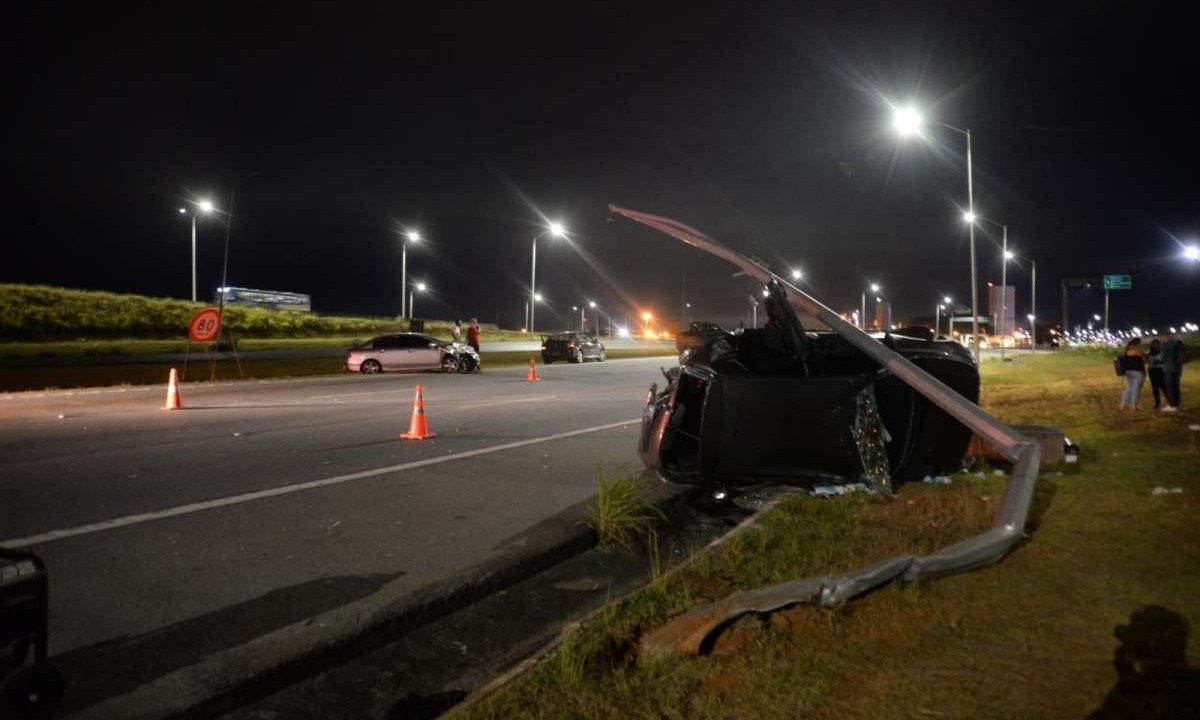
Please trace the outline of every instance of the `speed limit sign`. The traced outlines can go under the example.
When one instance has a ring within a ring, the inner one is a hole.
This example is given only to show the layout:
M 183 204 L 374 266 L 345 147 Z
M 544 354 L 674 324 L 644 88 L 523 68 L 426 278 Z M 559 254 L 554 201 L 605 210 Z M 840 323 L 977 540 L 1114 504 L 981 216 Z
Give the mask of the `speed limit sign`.
M 217 308 L 206 308 L 192 317 L 189 324 L 189 340 L 195 342 L 210 342 L 216 339 L 220 325 L 220 314 Z

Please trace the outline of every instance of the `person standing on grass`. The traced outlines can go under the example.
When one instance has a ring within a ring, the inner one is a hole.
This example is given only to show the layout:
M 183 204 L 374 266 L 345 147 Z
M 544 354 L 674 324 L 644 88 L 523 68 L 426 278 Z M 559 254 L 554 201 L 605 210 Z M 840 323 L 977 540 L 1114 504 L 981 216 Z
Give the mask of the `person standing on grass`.
M 1150 382 L 1154 399 L 1154 410 L 1159 410 L 1161 406 L 1161 398 L 1163 394 L 1163 380 L 1164 376 L 1162 352 L 1162 343 L 1157 337 L 1150 341 L 1145 359 Z
M 1183 362 L 1185 362 L 1185 352 L 1182 341 L 1172 333 L 1168 333 L 1161 345 L 1161 352 L 1163 372 L 1163 387 L 1166 397 L 1166 405 L 1162 408 L 1162 412 L 1174 412 L 1178 410 L 1181 401 L 1180 394 L 1181 389 L 1180 382 Z
M 457 344 L 462 342 L 462 323 L 461 319 L 456 319 L 452 328 L 452 343 Z
M 467 330 L 467 344 L 473 348 L 478 354 L 480 351 L 480 336 L 481 338 L 480 327 L 477 318 L 472 317 Z
M 1119 409 L 1137 409 L 1137 404 L 1145 377 L 1145 363 L 1141 348 L 1141 338 L 1135 337 L 1126 344 L 1124 352 L 1124 376 L 1126 383 L 1125 390 L 1122 392 Z

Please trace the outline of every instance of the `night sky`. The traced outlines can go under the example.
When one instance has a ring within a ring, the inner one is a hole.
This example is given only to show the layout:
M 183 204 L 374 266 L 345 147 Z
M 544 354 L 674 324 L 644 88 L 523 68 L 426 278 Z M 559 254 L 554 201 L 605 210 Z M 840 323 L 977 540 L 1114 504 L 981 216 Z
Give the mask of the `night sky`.
M 1148 326 L 1200 320 L 1200 264 L 1182 261 L 1180 243 L 1200 237 L 1200 60 L 1190 15 L 1153 3 L 608 3 L 576 1 L 549 4 L 416 2 L 374 4 L 37 2 L 5 10 L 8 139 L 17 156 L 5 213 L 8 236 L 0 280 L 179 297 L 190 295 L 189 227 L 176 208 L 204 196 L 226 210 L 235 187 L 228 284 L 309 293 L 316 311 L 395 316 L 400 310 L 400 228 L 416 228 L 430 241 L 409 251 L 409 278 L 427 281 L 435 292 L 417 299 L 418 316 L 464 316 L 519 327 L 529 280 L 529 243 L 548 217 L 565 223 L 571 242 L 539 242 L 540 327 L 567 324 L 568 306 L 593 299 L 622 318 L 643 309 L 678 319 L 685 297 L 695 317 L 731 324 L 746 316 L 748 283 L 721 263 L 627 221 L 606 222 L 608 202 L 675 217 L 783 270 L 800 266 L 816 296 L 840 311 L 856 307 L 865 282 L 879 281 L 901 320 L 931 314 L 940 295 L 970 298 L 963 137 L 933 124 L 938 121 L 973 130 L 977 214 L 1008 223 L 1011 247 L 1038 260 L 1040 318 L 1059 321 L 1059 278 L 1130 272 L 1135 290 L 1113 294 L 1112 323 Z M 200 225 L 199 277 L 202 297 L 219 285 L 225 226 L 207 218 Z M 923 106 L 931 124 L 924 140 L 900 141 L 892 131 L 889 103 Z M 999 233 L 978 233 L 981 310 L 987 281 L 1000 282 Z M 1102 310 L 1100 290 L 1072 291 L 1073 318 Z M 1009 266 L 1021 318 L 1028 312 L 1029 272 Z

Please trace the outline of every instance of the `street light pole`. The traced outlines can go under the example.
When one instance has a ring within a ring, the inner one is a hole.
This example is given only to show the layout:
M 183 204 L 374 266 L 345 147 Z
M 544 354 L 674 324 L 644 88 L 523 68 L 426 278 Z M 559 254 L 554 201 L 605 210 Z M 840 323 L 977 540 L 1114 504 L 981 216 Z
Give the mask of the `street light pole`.
M 197 223 L 196 214 L 192 212 L 191 217 L 191 298 L 192 302 L 197 302 L 197 283 L 196 264 L 197 242 Z
M 409 305 L 410 321 L 415 315 L 415 292 L 424 292 L 427 288 L 426 284 L 422 282 L 415 283 L 412 291 L 410 291 L 409 298 Z
M 867 327 L 866 300 L 867 296 L 867 292 L 865 289 L 862 294 L 861 301 L 860 329 L 866 331 Z M 880 292 L 881 288 L 877 283 L 871 283 L 869 287 L 871 293 L 876 294 Z
M 999 325 L 1001 345 L 1001 360 L 1005 360 L 1005 345 L 1004 338 L 1007 310 L 1007 291 L 1006 274 L 1009 255 L 1007 248 L 1007 225 L 1003 225 L 1002 242 L 1002 258 L 1001 315 Z
M 1104 302 L 1104 324 L 1103 328 L 1106 334 L 1109 329 L 1109 300 L 1110 290 L 1105 287 Z
M 413 230 L 405 231 L 405 238 L 402 244 L 402 272 L 401 319 L 411 319 L 412 315 L 411 308 L 411 302 L 407 313 L 404 304 L 404 291 L 407 287 L 406 276 L 406 264 L 407 246 L 409 242 L 417 242 L 421 240 L 419 232 Z
M 185 207 L 179 207 L 179 214 L 190 215 L 191 225 L 191 302 L 197 302 L 197 217 L 199 213 L 207 214 L 213 212 L 214 206 L 210 200 L 204 199 L 195 203 L 196 207 L 190 211 Z M 221 283 L 224 285 L 224 276 Z
M 972 217 L 969 229 L 969 237 L 971 272 L 972 324 L 972 333 L 973 353 L 977 366 L 980 361 L 980 353 L 978 333 L 978 301 L 977 268 L 975 240 L 973 202 L 972 145 L 970 129 L 963 131 L 966 138 L 967 152 L 966 156 L 968 187 L 968 211 Z
M 537 239 L 542 235 L 538 234 L 532 239 L 531 248 L 531 278 L 529 310 L 529 331 L 532 337 L 534 330 L 534 317 L 536 305 L 536 247 Z
M 541 237 L 549 233 L 554 237 L 565 237 L 566 231 L 560 223 L 556 222 L 551 222 L 548 228 L 532 238 L 531 245 L 531 281 L 530 288 L 529 321 L 528 327 L 531 335 L 534 331 L 535 311 L 537 302 L 536 279 L 536 254 L 537 240 Z
M 1031 340 L 1031 351 L 1036 351 L 1036 319 L 1037 315 L 1036 304 L 1036 261 L 1030 258 L 1031 266 L 1031 297 L 1030 318 Z

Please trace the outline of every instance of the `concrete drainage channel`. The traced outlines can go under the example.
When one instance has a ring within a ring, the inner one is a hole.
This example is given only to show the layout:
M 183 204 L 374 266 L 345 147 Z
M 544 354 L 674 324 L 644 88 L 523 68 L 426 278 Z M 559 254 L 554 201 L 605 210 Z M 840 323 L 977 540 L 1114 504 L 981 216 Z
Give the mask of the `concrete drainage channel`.
M 594 546 L 594 536 L 588 531 L 590 548 L 473 602 L 412 629 L 388 634 L 390 639 L 290 685 L 264 697 L 265 684 L 257 687 L 257 701 L 242 693 L 241 706 L 222 715 L 223 720 L 269 720 L 317 717 L 327 720 L 357 720 L 383 717 L 389 720 L 423 720 L 437 717 L 483 688 L 491 689 L 529 665 L 561 636 L 563 628 L 643 585 L 649 579 L 650 565 L 645 553 L 606 551 Z M 794 488 L 767 488 L 743 494 L 735 504 L 709 505 L 678 489 L 664 489 L 657 502 L 669 518 L 665 529 L 658 529 L 663 571 L 676 566 L 782 496 L 799 491 Z M 185 717 L 213 717 L 211 705 L 186 713 Z

